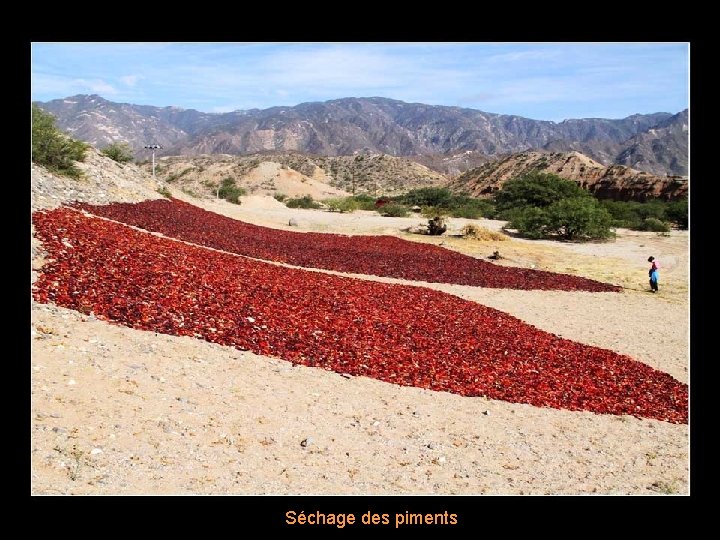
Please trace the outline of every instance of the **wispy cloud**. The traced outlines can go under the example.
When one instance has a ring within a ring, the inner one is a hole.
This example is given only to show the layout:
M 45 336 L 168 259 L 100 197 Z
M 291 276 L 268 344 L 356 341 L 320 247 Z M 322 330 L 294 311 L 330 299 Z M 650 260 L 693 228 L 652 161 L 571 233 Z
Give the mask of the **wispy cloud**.
M 354 96 L 382 96 L 414 102 L 467 106 L 489 111 L 556 120 L 571 117 L 607 115 L 618 117 L 636 112 L 677 111 L 688 105 L 688 46 L 678 44 L 318 44 L 37 44 L 33 45 L 32 93 L 34 99 L 51 99 L 89 91 L 122 101 L 159 105 L 172 105 L 209 111 L 223 111 L 284 105 Z
M 110 96 L 114 96 L 118 94 L 118 90 L 112 85 L 101 79 L 90 79 L 66 77 L 41 73 L 33 73 L 32 78 L 32 94 L 39 93 L 51 92 L 59 97 L 63 97 L 74 94 L 83 93 L 93 93 Z
M 120 81 L 129 87 L 135 87 L 139 81 L 144 77 L 140 75 L 125 75 L 120 77 Z

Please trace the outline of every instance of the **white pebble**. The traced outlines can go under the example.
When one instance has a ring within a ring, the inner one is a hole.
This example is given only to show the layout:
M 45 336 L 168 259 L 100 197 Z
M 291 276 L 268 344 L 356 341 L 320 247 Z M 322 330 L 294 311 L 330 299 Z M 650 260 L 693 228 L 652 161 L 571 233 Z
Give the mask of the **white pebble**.
M 76 381 L 74 379 L 70 379 L 67 384 L 70 385 L 76 385 Z
M 93 455 L 97 455 L 103 453 L 103 450 L 99 448 L 95 448 L 91 450 L 90 454 Z

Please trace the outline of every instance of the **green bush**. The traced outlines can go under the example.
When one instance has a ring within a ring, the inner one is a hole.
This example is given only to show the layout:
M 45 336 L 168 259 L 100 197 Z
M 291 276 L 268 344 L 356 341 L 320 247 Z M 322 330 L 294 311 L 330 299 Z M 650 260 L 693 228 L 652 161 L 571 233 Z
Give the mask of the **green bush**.
M 377 210 L 382 216 L 391 217 L 406 217 L 408 214 L 408 208 L 402 205 L 391 203 L 383 206 Z
M 226 177 L 222 182 L 218 192 L 219 198 L 224 199 L 235 204 L 240 204 L 239 197 L 246 195 L 246 190 L 236 186 L 236 182 L 234 178 L 230 177 Z
M 451 213 L 452 216 L 458 218 L 476 219 L 480 219 L 483 215 L 481 208 L 475 205 L 464 205 L 459 207 L 452 210 Z
M 313 197 L 309 195 L 304 196 L 299 198 L 290 199 L 285 202 L 286 206 L 290 208 L 313 209 L 317 209 L 321 206 L 318 202 L 314 201 Z
M 83 162 L 88 145 L 80 141 L 75 140 L 62 133 L 55 125 L 55 117 L 32 104 L 32 127 L 31 131 L 32 139 L 31 145 L 33 162 L 46 167 L 49 170 L 58 174 L 78 179 L 82 176 L 82 171 L 75 165 L 75 161 Z
M 652 217 L 648 217 L 643 221 L 641 227 L 637 230 L 656 232 L 670 232 L 670 226 L 665 222 L 659 219 Z
M 101 152 L 102 154 L 119 163 L 126 163 L 133 160 L 133 154 L 131 146 L 124 142 L 114 142 L 104 148 Z
M 668 203 L 665 212 L 665 218 L 670 221 L 675 223 L 680 229 L 687 229 L 689 225 L 688 210 L 688 199 L 686 198 L 681 200 Z
M 287 196 L 285 194 L 281 193 L 275 193 L 273 196 L 274 199 L 280 202 L 282 202 L 287 199 Z
M 350 213 L 358 209 L 359 203 L 351 197 L 342 198 L 328 199 L 323 202 L 328 208 L 331 212 Z
M 556 175 L 532 171 L 520 177 L 510 180 L 504 184 L 501 190 L 496 193 L 494 198 L 498 212 L 505 215 L 513 209 L 527 207 L 546 208 L 558 201 L 571 198 L 586 198 L 592 200 L 592 196 L 572 181 L 563 179 Z
M 462 217 L 470 219 L 477 219 L 483 217 L 492 218 L 495 214 L 495 207 L 492 201 L 470 197 L 466 195 L 460 195 L 452 194 L 447 188 L 428 187 L 411 190 L 406 194 L 391 198 L 394 203 L 410 207 L 419 206 L 423 208 L 422 212 L 429 217 L 450 215 L 454 217 Z
M 156 191 L 163 196 L 169 199 L 172 198 L 172 195 L 168 188 L 167 188 L 163 186 L 159 188 Z
M 494 218 L 496 213 L 494 204 L 491 200 L 472 198 L 465 196 L 454 196 L 450 214 L 454 217 L 463 217 L 471 219 L 478 219 L 482 217 L 490 219 Z
M 373 211 L 376 210 L 375 203 L 375 198 L 372 197 L 366 194 L 357 194 L 359 195 L 354 195 L 350 198 L 356 203 L 358 211 L 359 210 Z
M 641 203 L 628 201 L 622 201 L 602 200 L 601 205 L 610 213 L 613 227 L 620 227 L 637 230 L 641 226 L 642 220 L 638 212 L 638 208 Z
M 655 222 L 671 222 L 682 228 L 688 228 L 688 202 L 686 198 L 679 201 L 667 202 L 655 200 L 642 203 L 633 201 L 619 201 L 603 200 L 600 204 L 609 211 L 612 217 L 612 226 L 621 227 L 636 230 L 650 230 L 648 226 L 660 226 Z M 656 220 L 649 222 L 653 225 L 645 224 L 648 219 Z

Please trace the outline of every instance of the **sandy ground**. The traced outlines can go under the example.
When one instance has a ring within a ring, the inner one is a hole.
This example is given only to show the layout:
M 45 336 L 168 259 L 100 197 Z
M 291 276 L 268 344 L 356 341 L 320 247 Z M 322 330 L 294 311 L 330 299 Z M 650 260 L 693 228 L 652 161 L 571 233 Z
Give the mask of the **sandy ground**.
M 366 378 L 350 378 L 200 341 L 132 330 L 52 306 L 32 306 L 32 480 L 35 493 L 429 494 L 603 493 L 608 494 L 688 493 L 688 427 L 650 420 L 555 410 L 396 386 Z M 477 256 L 487 256 L 497 247 L 506 258 L 501 264 L 535 267 L 589 276 L 629 287 L 624 293 L 527 292 L 444 285 L 427 285 L 504 310 L 536 326 L 571 339 L 616 350 L 669 373 L 685 383 L 688 379 L 688 237 L 683 231 L 668 236 L 621 231 L 617 241 L 601 244 L 567 244 L 523 241 L 487 242 L 407 236 L 414 241 L 430 241 Z M 363 234 L 399 234 L 399 228 L 421 222 L 420 218 L 385 218 L 367 213 L 344 214 L 288 209 L 270 198 L 246 197 L 241 205 L 184 198 L 211 210 L 255 223 L 288 229 Z M 663 263 L 660 295 L 647 293 L 646 258 L 652 253 Z M 459 228 L 468 220 L 453 220 L 451 227 Z M 499 228 L 499 222 L 482 222 L 486 227 Z M 288 227 L 289 218 L 296 218 L 298 227 Z M 648 325 L 649 313 L 657 320 Z

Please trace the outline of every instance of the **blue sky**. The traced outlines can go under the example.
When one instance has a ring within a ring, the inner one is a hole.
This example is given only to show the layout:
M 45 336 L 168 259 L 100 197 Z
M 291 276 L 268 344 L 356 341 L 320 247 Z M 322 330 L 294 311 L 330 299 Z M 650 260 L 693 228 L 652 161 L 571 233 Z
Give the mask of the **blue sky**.
M 544 120 L 591 117 L 620 118 L 636 113 L 677 112 L 688 106 L 689 47 L 685 44 L 600 44 L 336 43 L 258 44 L 206 43 L 33 43 L 31 75 L 32 100 L 46 101 L 81 93 L 94 93 L 112 101 L 161 106 L 178 106 L 212 113 L 349 97 L 381 96 L 412 102 L 465 107 Z

